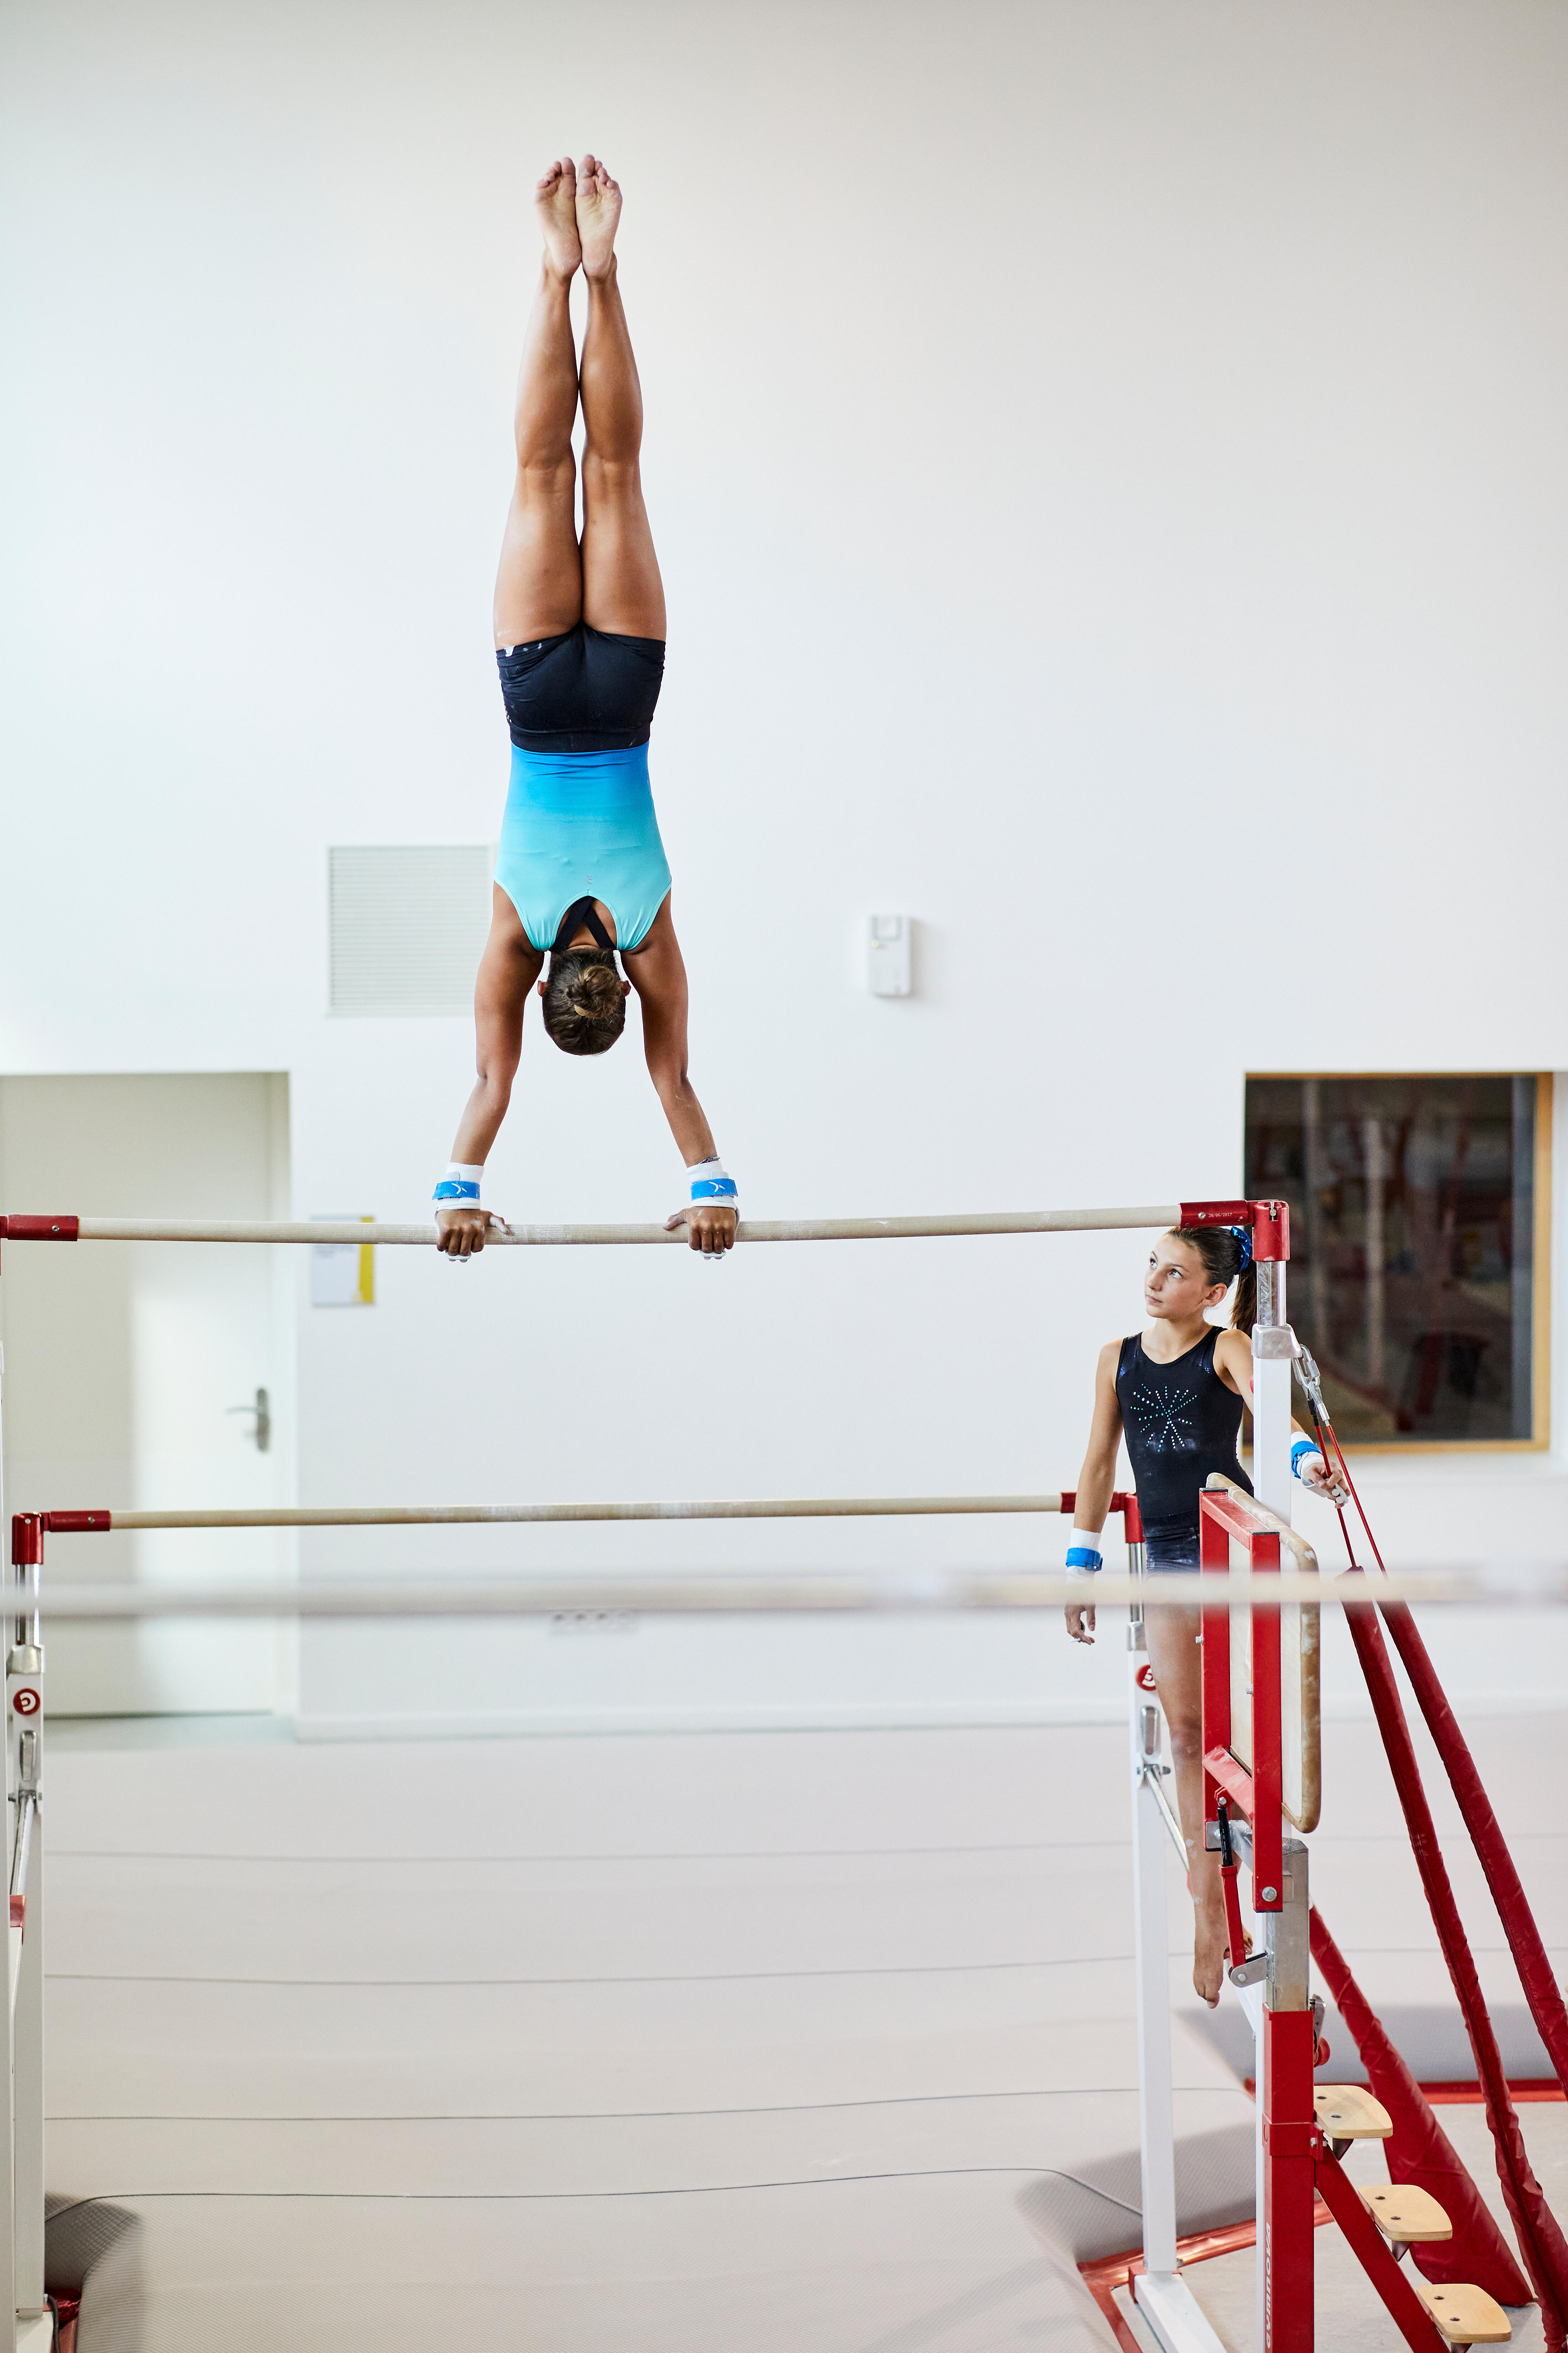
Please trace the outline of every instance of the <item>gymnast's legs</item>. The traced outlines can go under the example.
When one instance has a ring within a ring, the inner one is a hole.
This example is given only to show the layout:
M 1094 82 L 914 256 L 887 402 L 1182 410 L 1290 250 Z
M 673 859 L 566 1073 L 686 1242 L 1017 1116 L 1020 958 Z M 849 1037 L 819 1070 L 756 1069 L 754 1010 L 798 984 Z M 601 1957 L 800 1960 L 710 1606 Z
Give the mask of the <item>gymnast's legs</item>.
M 643 497 L 639 460 L 643 421 L 640 385 L 618 285 L 613 244 L 622 194 L 601 163 L 588 155 L 577 181 L 576 215 L 589 302 L 579 384 L 585 434 L 583 466 L 582 611 L 588 627 L 605 632 L 663 641 L 667 628 L 662 582 Z
M 1189 1882 L 1195 1915 L 1194 1983 L 1198 1993 L 1212 2008 L 1217 2003 L 1223 1983 L 1227 1936 L 1218 1858 L 1205 1847 L 1200 1611 L 1161 1607 L 1145 1612 L 1146 1638 L 1159 1696 L 1170 1735 L 1178 1810 L 1189 1863 Z
M 568 158 L 550 167 L 535 193 L 545 250 L 520 374 L 515 426 L 517 472 L 502 543 L 494 602 L 495 643 L 504 649 L 562 633 L 582 619 L 602 631 L 661 640 L 667 635 L 664 594 L 642 492 L 639 460 L 643 420 L 640 385 L 617 283 L 614 241 L 622 193 L 600 163 L 588 155 L 579 174 Z M 571 279 L 581 266 L 589 293 L 580 377 L 569 309 Z M 573 433 L 580 396 L 585 430 L 583 472 L 584 518 L 581 543 L 576 531 Z

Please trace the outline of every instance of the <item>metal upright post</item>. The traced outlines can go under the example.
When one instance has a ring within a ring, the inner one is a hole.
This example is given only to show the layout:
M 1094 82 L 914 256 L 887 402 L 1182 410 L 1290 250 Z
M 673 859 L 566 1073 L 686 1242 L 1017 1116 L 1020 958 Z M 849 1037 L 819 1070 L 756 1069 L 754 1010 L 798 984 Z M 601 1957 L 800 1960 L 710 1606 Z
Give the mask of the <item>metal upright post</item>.
M 7 1659 L 8 1729 L 15 1750 L 16 1820 L 9 1886 L 11 1933 L 21 1937 L 13 1989 L 13 2040 L 16 2295 L 20 2339 L 26 2337 L 27 2321 L 47 2317 L 45 2295 L 44 2036 L 42 1751 L 44 1739 L 43 1671 L 39 1588 L 42 1541 L 17 1568 L 19 1610 Z
M 8 1904 L 6 1994 L 0 2028 L 0 2073 L 6 2088 L 0 2121 L 0 2311 L 5 2353 L 46 2353 L 53 2341 L 53 2316 L 46 2307 L 45 2247 L 42 1910 L 42 1841 L 37 1805 L 38 1761 L 41 1752 L 41 1666 L 37 1582 L 42 1537 L 37 1527 L 19 1544 L 13 1539 L 9 1567 L 0 1574 L 0 1609 L 6 1620 L 5 1725 L 0 1747 L 4 1754 Z M 0 1527 L 4 1527 L 4 1350 L 0 1346 Z
M 1258 1498 L 1287 1522 L 1290 1517 L 1291 1377 L 1297 1345 L 1287 1321 L 1286 1270 L 1289 1254 L 1289 1209 L 1282 1201 L 1255 1204 L 1253 1247 L 1258 1282 L 1258 1321 L 1253 1333 L 1253 1483 Z
M 9 1998 L 10 1977 L 8 1932 L 7 1994 L 0 2033 L 0 2074 L 5 2085 L 4 2112 L 0 2118 L 0 2316 L 5 2316 L 5 2342 L 9 2353 L 16 2339 L 16 2168 L 14 2159 L 15 2041 L 13 2005 Z M 7 1725 L 4 1742 L 7 1862 L 14 1853 L 17 1810 L 16 1801 L 16 1743 L 11 1734 L 12 1710 L 7 1704 Z M 4 1356 L 0 1347 L 0 1482 L 3 1479 L 4 1444 L 3 1405 Z M 5 1527 L 3 1484 L 0 1484 L 0 1528 Z
M 1288 1522 L 1291 1513 L 1291 1379 L 1297 1344 L 1287 1320 L 1286 1271 L 1289 1256 L 1289 1208 L 1283 1201 L 1254 1204 L 1253 1247 L 1258 1282 L 1258 1320 L 1253 1332 L 1253 1485 L 1258 1499 Z M 1267 2145 L 1268 1995 L 1255 2012 L 1255 2073 L 1258 2138 L 1256 2167 L 1258 2232 L 1255 2342 L 1260 2353 L 1270 2345 L 1268 2164 Z M 1254 1907 L 1261 1899 L 1254 1856 Z M 1278 1640 L 1276 1614 L 1274 1662 L 1277 1702 Z M 1266 1935 L 1273 1931 L 1273 1916 L 1266 1917 Z
M 1173 2150 L 1173 2107 L 1164 1841 L 1164 1830 L 1149 1778 L 1149 1766 L 1158 1767 L 1161 1755 L 1160 1720 L 1153 1672 L 1148 1659 L 1143 1608 L 1136 1602 L 1130 1609 L 1127 1632 L 1134 1877 L 1134 1945 L 1140 2073 L 1142 2241 L 1145 2273 L 1157 2278 L 1174 2274 L 1177 2267 Z M 1128 1544 L 1130 1572 L 1144 1574 L 1145 1546 Z
M 1134 1890 L 1134 1934 L 1140 2099 L 1140 2130 L 1143 2267 L 1132 2283 L 1136 2306 L 1166 2353 L 1224 2353 L 1219 2341 L 1180 2274 L 1174 2172 L 1174 2126 L 1165 1853 L 1166 1826 L 1157 1778 L 1161 1771 L 1160 1710 L 1147 1648 L 1143 1609 L 1135 1602 L 1129 1612 L 1128 1640 Z M 1147 1568 L 1142 1526 L 1134 1498 L 1124 1505 L 1130 1572 L 1142 1577 Z

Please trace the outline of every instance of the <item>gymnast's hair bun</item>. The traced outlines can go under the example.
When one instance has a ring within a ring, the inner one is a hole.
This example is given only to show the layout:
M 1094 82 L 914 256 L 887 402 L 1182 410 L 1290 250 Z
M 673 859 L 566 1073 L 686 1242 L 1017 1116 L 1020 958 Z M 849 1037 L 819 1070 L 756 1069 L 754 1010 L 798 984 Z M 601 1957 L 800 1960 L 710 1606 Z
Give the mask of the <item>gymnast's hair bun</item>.
M 598 948 L 571 949 L 552 953 L 543 1001 L 543 1022 L 547 1034 L 562 1050 L 580 1057 L 605 1052 L 623 1033 L 626 1022 L 626 987 L 613 960 Z

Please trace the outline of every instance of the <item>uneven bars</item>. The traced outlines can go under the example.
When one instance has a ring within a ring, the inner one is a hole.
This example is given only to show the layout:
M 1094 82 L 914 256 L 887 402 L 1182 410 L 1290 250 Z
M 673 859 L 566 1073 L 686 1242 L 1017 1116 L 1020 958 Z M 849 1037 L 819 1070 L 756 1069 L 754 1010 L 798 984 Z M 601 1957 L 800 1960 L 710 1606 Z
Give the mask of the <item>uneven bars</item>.
M 1292 1572 L 1163 1572 L 1150 1577 L 1103 1571 L 1092 1579 L 1035 1572 L 892 1572 L 882 1575 L 716 1574 L 687 1577 L 546 1576 L 314 1582 L 296 1586 L 190 1584 L 49 1586 L 26 1598 L 26 1609 L 63 1622 L 180 1617 L 310 1619 L 520 1617 L 618 1613 L 637 1615 L 937 1613 L 1031 1610 L 1068 1606 L 1215 1607 L 1262 1604 L 1371 1608 L 1391 1602 L 1536 1607 L 1568 1601 L 1568 1562 L 1528 1573 L 1442 1569 L 1385 1577 L 1304 1576 Z
M 1211 1223 L 1221 1210 L 1251 1219 L 1252 1204 L 1244 1202 L 870 1219 L 740 1221 L 736 1239 L 742 1242 L 813 1241 L 1138 1229 L 1175 1226 L 1184 1221 Z M 368 1222 L 196 1222 L 153 1219 L 121 1219 L 11 1213 L 0 1217 L 0 1241 L 146 1240 L 318 1245 L 434 1246 L 435 1224 L 400 1225 Z M 671 1244 L 689 1248 L 687 1230 L 646 1224 L 521 1224 L 489 1229 L 485 1246 Z
M 101 1509 L 52 1511 L 36 1515 L 45 1534 L 61 1535 L 145 1530 L 671 1521 L 1059 1514 L 1073 1499 L 1059 1493 L 1008 1496 L 849 1497 L 366 1507 L 300 1507 L 128 1512 Z M 1127 1499 L 1118 1493 L 1110 1508 L 1121 1509 Z

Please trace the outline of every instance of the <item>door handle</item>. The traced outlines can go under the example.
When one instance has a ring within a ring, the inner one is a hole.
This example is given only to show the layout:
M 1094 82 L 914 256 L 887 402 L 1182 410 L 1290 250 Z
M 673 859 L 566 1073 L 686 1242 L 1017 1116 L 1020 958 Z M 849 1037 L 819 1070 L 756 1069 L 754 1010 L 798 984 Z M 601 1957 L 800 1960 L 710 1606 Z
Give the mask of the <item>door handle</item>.
M 227 1415 L 238 1413 L 253 1415 L 255 1419 L 254 1441 L 258 1451 L 264 1453 L 269 1451 L 271 1426 L 268 1390 L 259 1386 L 256 1391 L 254 1403 L 236 1406 L 226 1409 Z

